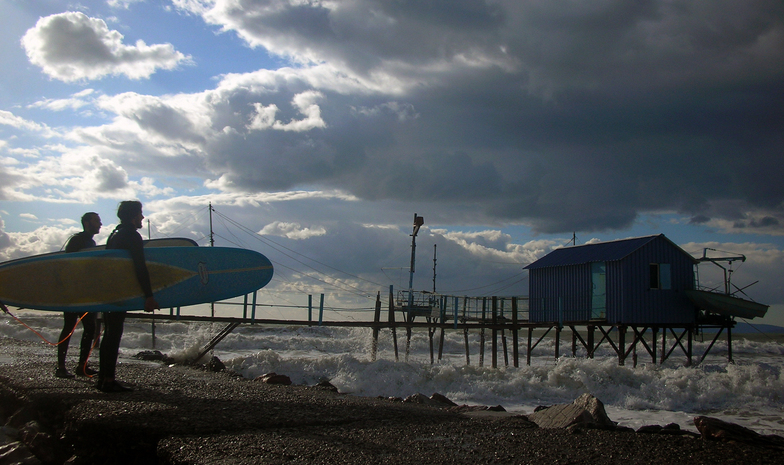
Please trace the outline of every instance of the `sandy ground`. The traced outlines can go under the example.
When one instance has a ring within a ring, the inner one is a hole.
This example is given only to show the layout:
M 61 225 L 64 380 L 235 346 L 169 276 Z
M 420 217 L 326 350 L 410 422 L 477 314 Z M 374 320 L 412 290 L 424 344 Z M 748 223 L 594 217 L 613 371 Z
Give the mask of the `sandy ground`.
M 539 464 L 593 463 L 654 464 L 784 464 L 784 453 L 768 448 L 744 444 L 708 441 L 695 437 L 637 433 L 626 431 L 542 429 L 529 422 L 525 416 L 493 413 L 464 414 L 422 405 L 353 396 L 322 387 L 270 385 L 224 373 L 213 373 L 186 367 L 139 361 L 122 357 L 117 378 L 137 386 L 133 392 L 107 394 L 94 389 L 92 380 L 81 378 L 69 380 L 54 378 L 55 353 L 52 347 L 5 338 L 0 341 L 0 420 L 19 429 L 21 423 L 35 418 L 56 440 L 53 463 L 172 464 L 355 464 L 364 463 L 417 464 L 440 463 L 471 464 L 500 463 Z

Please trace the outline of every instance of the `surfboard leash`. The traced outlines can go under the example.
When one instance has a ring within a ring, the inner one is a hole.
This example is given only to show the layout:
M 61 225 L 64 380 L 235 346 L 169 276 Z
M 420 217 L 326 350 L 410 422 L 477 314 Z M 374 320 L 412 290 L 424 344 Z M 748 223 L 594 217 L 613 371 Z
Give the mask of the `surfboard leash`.
M 95 375 L 86 374 L 86 370 L 88 362 L 91 356 L 94 349 L 98 343 L 103 332 L 103 326 L 98 330 L 98 334 L 94 337 L 86 360 L 85 361 L 84 366 L 82 366 L 82 371 L 87 378 L 93 378 Z M 82 318 L 87 315 L 85 314 Z
M 76 322 L 70 333 L 62 340 L 56 343 L 51 342 L 42 335 L 37 331 L 25 323 L 11 312 L 4 303 L 0 302 L 0 308 L 2 308 L 3 312 L 7 314 L 23 326 L 31 331 L 39 337 L 43 341 L 49 345 L 53 346 L 57 346 L 63 343 L 64 341 L 69 340 L 72 335 L 75 331 L 82 319 L 86 316 L 88 312 L 85 312 Z

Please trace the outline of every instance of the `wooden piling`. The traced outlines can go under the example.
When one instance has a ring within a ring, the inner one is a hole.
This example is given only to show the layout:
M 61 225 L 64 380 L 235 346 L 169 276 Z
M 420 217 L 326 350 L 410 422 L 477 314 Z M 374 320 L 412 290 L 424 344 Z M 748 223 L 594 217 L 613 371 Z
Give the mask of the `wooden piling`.
M 497 368 L 497 332 L 498 334 L 497 325 L 497 297 L 493 295 L 492 300 L 492 305 L 491 310 L 492 314 L 491 318 L 492 326 L 491 335 L 492 333 L 492 368 Z
M 395 311 L 394 303 L 393 290 L 392 285 L 389 288 L 388 318 L 388 322 L 391 328 L 393 338 L 393 342 L 395 357 L 395 362 L 399 361 L 398 345 L 396 332 Z
M 518 304 L 517 297 L 512 297 L 512 331 L 513 345 L 513 366 L 517 368 L 519 365 L 519 354 L 518 331 Z
M 374 320 L 373 333 L 373 338 L 371 352 L 371 361 L 376 361 L 377 357 L 378 341 L 380 326 L 381 303 L 380 296 L 380 290 L 377 294 L 377 298 L 375 304 Z

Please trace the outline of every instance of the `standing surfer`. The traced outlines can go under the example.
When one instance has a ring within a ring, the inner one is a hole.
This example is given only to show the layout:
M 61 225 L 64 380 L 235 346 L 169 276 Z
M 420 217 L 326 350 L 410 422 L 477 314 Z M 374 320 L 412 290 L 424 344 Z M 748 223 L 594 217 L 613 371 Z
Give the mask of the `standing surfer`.
M 102 225 L 100 217 L 96 212 L 88 212 L 83 215 L 81 219 L 83 230 L 70 238 L 65 248 L 66 253 L 76 252 L 96 246 L 93 236 L 99 233 Z M 98 372 L 87 366 L 88 359 L 97 327 L 96 313 L 85 313 L 81 320 L 83 328 L 83 332 L 81 340 L 79 363 L 75 371 L 78 376 L 92 376 Z M 64 325 L 60 335 L 57 351 L 57 367 L 55 375 L 60 378 L 73 378 L 74 374 L 68 372 L 65 365 L 68 348 L 71 336 L 76 326 L 79 314 L 75 312 L 63 312 Z
M 141 201 L 122 201 L 118 208 L 117 215 L 121 222 L 108 238 L 106 248 L 128 250 L 133 261 L 136 277 L 145 296 L 144 311 L 151 312 L 160 307 L 153 296 L 149 275 L 144 256 L 143 239 L 137 230 L 142 228 L 143 213 Z M 132 388 L 115 380 L 115 371 L 126 312 L 104 312 L 105 331 L 100 349 L 100 366 L 96 388 L 105 392 L 120 392 L 132 390 Z

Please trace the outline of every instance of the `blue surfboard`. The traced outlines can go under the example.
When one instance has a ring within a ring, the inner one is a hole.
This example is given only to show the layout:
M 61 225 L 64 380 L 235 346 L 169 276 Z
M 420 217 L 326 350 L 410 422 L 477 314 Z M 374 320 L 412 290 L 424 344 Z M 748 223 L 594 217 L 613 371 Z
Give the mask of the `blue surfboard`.
M 136 278 L 130 254 L 124 250 L 94 250 L 64 254 L 48 254 L 19 259 L 0 264 L 0 302 L 17 307 L 52 311 L 97 312 L 138 310 L 144 308 L 144 295 Z M 155 298 L 162 308 L 186 306 L 223 300 L 253 292 L 267 285 L 273 276 L 273 266 L 265 256 L 257 252 L 244 249 L 216 247 L 149 247 L 145 248 L 145 257 Z

